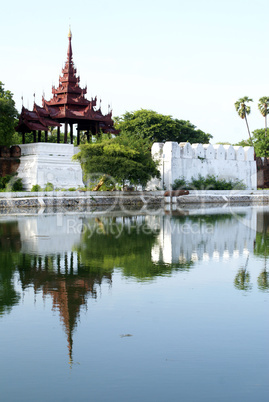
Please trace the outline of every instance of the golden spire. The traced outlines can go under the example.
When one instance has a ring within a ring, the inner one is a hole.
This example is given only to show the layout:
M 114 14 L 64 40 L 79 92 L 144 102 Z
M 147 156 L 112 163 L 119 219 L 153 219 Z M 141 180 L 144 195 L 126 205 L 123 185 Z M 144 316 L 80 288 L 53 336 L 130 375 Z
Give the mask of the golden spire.
M 68 38 L 72 38 L 71 28 L 69 24 L 69 27 Z

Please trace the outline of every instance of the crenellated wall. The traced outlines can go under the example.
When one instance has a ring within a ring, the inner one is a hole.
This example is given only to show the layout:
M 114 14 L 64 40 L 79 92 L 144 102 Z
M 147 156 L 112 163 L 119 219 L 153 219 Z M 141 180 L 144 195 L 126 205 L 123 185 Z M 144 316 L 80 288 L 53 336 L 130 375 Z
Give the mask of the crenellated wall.
M 204 177 L 212 175 L 219 179 L 223 179 L 237 181 L 241 181 L 245 184 L 247 189 L 257 189 L 257 179 L 256 162 L 254 158 L 254 148 L 228 145 L 197 144 L 168 142 L 164 143 L 154 143 L 152 147 L 152 155 L 154 159 L 159 161 L 159 168 L 161 175 L 161 180 L 153 180 L 150 182 L 149 189 L 164 188 L 169 190 L 176 179 L 183 177 L 185 180 L 190 182 L 192 178 L 197 178 L 200 173 Z

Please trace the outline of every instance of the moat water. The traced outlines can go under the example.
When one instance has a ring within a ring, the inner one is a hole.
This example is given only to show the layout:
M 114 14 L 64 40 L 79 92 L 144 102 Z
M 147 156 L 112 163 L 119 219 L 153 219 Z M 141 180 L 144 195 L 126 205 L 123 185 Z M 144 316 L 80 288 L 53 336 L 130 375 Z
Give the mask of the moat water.
M 116 211 L 74 212 L 52 212 L 0 215 L 0 401 L 182 401 L 187 402 L 268 401 L 269 389 L 269 319 L 269 207 L 236 206 L 227 208 L 188 209 L 167 213 L 161 210 L 129 212 Z

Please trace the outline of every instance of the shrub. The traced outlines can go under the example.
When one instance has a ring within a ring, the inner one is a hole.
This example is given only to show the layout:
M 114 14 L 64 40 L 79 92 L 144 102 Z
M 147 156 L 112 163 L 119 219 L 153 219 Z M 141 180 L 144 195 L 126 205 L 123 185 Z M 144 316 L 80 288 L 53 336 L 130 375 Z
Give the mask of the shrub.
M 189 190 L 243 190 L 246 188 L 245 184 L 240 181 L 236 180 L 236 181 L 221 179 L 217 179 L 215 176 L 211 175 L 204 177 L 199 174 L 196 180 L 193 176 L 191 182 L 186 182 L 184 178 L 182 178 L 175 180 L 172 186 L 172 190 L 184 189 Z
M 23 189 L 22 179 L 20 178 L 16 178 L 17 174 L 12 174 L 14 175 L 7 175 L 3 177 L 0 177 L 0 191 L 4 192 L 7 191 L 7 192 L 12 191 L 22 191 Z
M 72 187 L 67 190 L 69 191 L 76 191 L 76 188 Z
M 187 189 L 188 185 L 188 184 L 184 178 L 182 177 L 180 178 L 175 180 L 173 184 L 172 185 L 172 190 Z
M 42 189 L 40 185 L 36 184 L 37 185 L 33 185 L 31 191 L 32 192 L 37 192 L 42 191 Z
M 11 181 L 11 191 L 14 191 L 19 192 L 23 190 L 23 186 L 21 177 L 16 179 Z
M 46 183 L 44 190 L 45 191 L 53 191 L 54 189 L 54 187 L 52 183 L 48 182 L 49 183 Z

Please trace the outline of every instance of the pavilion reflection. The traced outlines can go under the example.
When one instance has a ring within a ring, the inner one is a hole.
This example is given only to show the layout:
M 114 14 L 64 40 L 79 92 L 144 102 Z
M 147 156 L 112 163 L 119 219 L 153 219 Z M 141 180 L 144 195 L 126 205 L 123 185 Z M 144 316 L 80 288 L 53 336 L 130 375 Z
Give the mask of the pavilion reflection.
M 107 215 L 96 214 L 86 215 L 73 214 L 60 217 L 54 214 L 45 216 L 18 217 L 14 221 L 0 222 L 0 315 L 9 312 L 13 306 L 19 303 L 20 293 L 14 288 L 14 274 L 18 274 L 19 282 L 23 292 L 32 287 L 35 292 L 52 299 L 53 310 L 58 311 L 67 338 L 70 362 L 72 363 L 73 337 L 82 309 L 86 309 L 89 298 L 97 299 L 99 290 L 104 283 L 112 286 L 113 273 L 117 270 L 125 277 L 132 277 L 139 281 L 153 280 L 157 277 L 170 275 L 174 272 L 187 271 L 195 266 L 196 261 L 208 258 L 231 258 L 237 254 L 252 253 L 263 257 L 265 261 L 265 269 L 257 280 L 260 290 L 268 290 L 269 276 L 266 267 L 267 258 L 269 251 L 269 210 L 239 209 L 235 215 L 212 210 L 210 215 L 195 210 L 182 214 L 168 215 L 164 214 L 154 215 L 127 216 L 119 213 Z M 246 265 L 243 272 L 239 272 L 234 284 L 238 289 L 246 290 L 249 282 Z
M 63 254 L 39 256 L 22 254 L 20 262 L 17 267 L 19 274 L 21 285 L 24 292 L 28 287 L 33 287 L 35 293 L 42 292 L 44 297 L 48 296 L 52 297 L 53 309 L 58 311 L 68 340 L 69 358 L 70 363 L 72 363 L 73 334 L 77 325 L 79 319 L 81 308 L 86 307 L 88 298 L 97 298 L 97 286 L 101 286 L 104 281 L 110 284 L 112 283 L 112 277 L 111 272 L 104 271 L 90 272 L 81 265 L 78 254 L 73 252 Z

